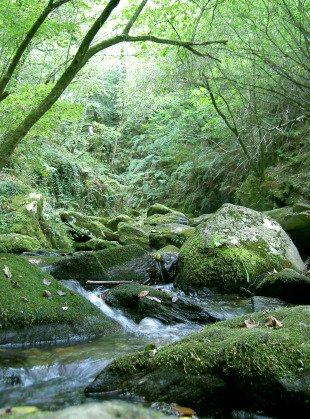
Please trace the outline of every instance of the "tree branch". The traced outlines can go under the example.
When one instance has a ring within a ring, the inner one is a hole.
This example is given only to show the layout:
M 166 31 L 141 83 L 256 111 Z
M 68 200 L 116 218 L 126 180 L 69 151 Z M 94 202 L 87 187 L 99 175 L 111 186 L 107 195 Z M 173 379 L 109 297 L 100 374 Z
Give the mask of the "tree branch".
M 21 43 L 14 55 L 9 66 L 7 70 L 0 80 L 0 102 L 4 100 L 9 94 L 9 92 L 3 92 L 9 82 L 11 78 L 13 73 L 18 65 L 22 56 L 33 38 L 50 13 L 64 4 L 72 0 L 58 0 L 55 4 L 53 0 L 50 0 L 48 4 L 27 33 L 24 39 Z
M 134 14 L 130 20 L 127 24 L 122 33 L 124 35 L 128 35 L 129 32 L 139 16 L 145 6 L 148 1 L 149 0 L 142 0 L 142 1 L 139 6 L 136 10 Z

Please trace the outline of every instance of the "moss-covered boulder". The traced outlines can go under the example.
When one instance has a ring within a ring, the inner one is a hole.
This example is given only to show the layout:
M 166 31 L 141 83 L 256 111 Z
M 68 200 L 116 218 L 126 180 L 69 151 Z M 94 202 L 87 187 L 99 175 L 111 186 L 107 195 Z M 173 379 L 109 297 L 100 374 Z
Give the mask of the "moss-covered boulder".
M 207 221 L 210 217 L 213 214 L 202 214 L 201 216 L 192 218 L 189 219 L 188 224 L 189 225 L 193 227 L 197 227 L 200 224 Z
M 152 248 L 159 249 L 171 245 L 175 246 L 180 248 L 185 241 L 195 233 L 195 228 L 182 224 L 175 223 L 166 224 L 158 225 L 151 230 L 150 235 L 150 243 Z
M 30 237 L 26 235 L 19 234 L 13 233 L 5 234 L 0 235 L 0 252 L 15 253 L 20 253 L 26 251 L 32 252 L 37 250 L 41 248 L 40 242 L 35 238 Z
M 180 284 L 185 289 L 192 286 L 197 287 L 206 287 L 214 292 L 238 292 L 240 287 L 248 287 L 250 280 L 261 274 L 274 268 L 280 270 L 287 267 L 299 270 L 304 269 L 304 264 L 294 244 L 278 223 L 261 213 L 247 208 L 230 204 L 225 204 L 205 222 L 198 226 L 194 235 L 187 240 L 182 247 L 179 256 L 179 265 L 182 276 Z
M 143 318 L 148 317 L 155 318 L 166 324 L 177 323 L 183 323 L 187 321 L 191 321 L 206 324 L 211 323 L 217 320 L 198 304 L 187 299 L 174 296 L 170 294 L 144 285 L 136 284 L 124 284 L 111 289 L 105 296 L 105 300 L 107 304 L 115 308 L 119 308 L 126 312 L 126 314 L 136 322 L 140 322 Z
M 127 280 L 142 283 L 150 283 L 156 281 L 156 263 L 153 257 L 145 250 L 137 245 L 129 245 L 100 251 L 77 253 L 72 256 L 57 262 L 49 267 L 50 274 L 59 279 L 74 279 L 80 282 L 84 287 L 87 280 L 96 281 L 123 281 Z
M 78 340 L 87 340 L 92 337 L 103 335 L 119 329 L 120 327 L 116 322 L 108 318 L 96 307 L 83 297 L 71 292 L 55 279 L 48 274 L 19 256 L 8 254 L 0 254 L 0 345 L 31 345 L 50 342 L 54 343 L 58 341 L 67 342 Z
M 149 217 L 144 221 L 145 225 L 156 226 L 161 225 L 172 224 L 170 223 L 182 224 L 187 225 L 188 221 L 186 217 L 182 214 L 178 213 L 170 213 L 163 215 L 155 214 Z
M 106 238 L 103 232 L 104 226 L 98 221 L 94 221 L 89 217 L 83 214 L 77 212 L 71 211 L 63 211 L 59 213 L 60 219 L 70 227 L 70 232 L 74 238 L 75 241 L 86 241 L 92 239 L 99 239 L 103 240 Z
M 122 222 L 118 224 L 119 241 L 124 245 L 135 244 L 136 244 L 142 247 L 142 248 L 149 249 L 150 247 L 149 234 L 141 228 L 134 225 Z
M 310 205 L 301 203 L 297 203 L 292 207 L 286 207 L 266 212 L 266 214 L 275 219 L 290 236 L 297 247 L 300 251 L 309 253 L 310 249 Z
M 85 392 L 92 395 L 114 391 L 142 397 L 149 401 L 173 402 L 192 407 L 199 415 L 208 416 L 224 417 L 234 409 L 253 411 L 262 411 L 274 417 L 281 417 L 285 413 L 287 417 L 307 417 L 309 411 L 310 395 L 309 391 L 310 379 L 310 347 L 308 343 L 310 338 L 310 306 L 300 306 L 289 309 L 281 309 L 277 311 L 256 313 L 251 316 L 243 316 L 216 323 L 179 341 L 156 350 L 136 353 L 118 358 L 99 374 L 93 383 L 86 388 Z
M 118 230 L 118 224 L 122 222 L 127 223 L 127 224 L 134 223 L 134 220 L 130 217 L 124 214 L 120 214 L 107 222 L 106 226 L 111 230 L 114 232 L 117 232 Z
M 120 243 L 116 241 L 112 241 L 97 239 L 92 239 L 85 242 L 75 242 L 74 245 L 75 251 L 96 251 L 114 248 L 117 247 L 121 247 Z
M 5 245 L 8 252 L 15 251 L 11 249 L 20 247 L 21 243 L 21 236 L 24 236 L 23 243 L 23 250 L 32 250 L 35 248 L 46 248 L 50 246 L 42 230 L 40 223 L 42 216 L 43 200 L 42 195 L 32 192 L 24 194 L 20 194 L 12 197 L 7 202 L 5 208 L 5 215 L 1 214 L 6 222 L 2 229 L 3 233 L 8 234 L 12 233 L 9 237 L 10 245 L 7 237 L 6 241 L 7 245 Z M 15 247 L 13 243 L 15 236 L 19 242 Z M 31 244 L 35 240 L 37 244 L 35 247 Z
M 283 271 L 271 273 L 271 274 L 266 276 L 262 282 L 258 285 L 255 291 L 255 295 L 280 298 L 288 302 L 296 304 L 310 304 L 310 277 L 302 275 L 291 269 L 284 269 Z
M 155 214 L 159 214 L 163 215 L 171 213 L 176 214 L 183 215 L 181 216 L 185 217 L 184 214 L 183 214 L 168 207 L 158 203 L 155 203 L 155 204 L 149 207 L 147 211 L 147 217 L 150 217 Z

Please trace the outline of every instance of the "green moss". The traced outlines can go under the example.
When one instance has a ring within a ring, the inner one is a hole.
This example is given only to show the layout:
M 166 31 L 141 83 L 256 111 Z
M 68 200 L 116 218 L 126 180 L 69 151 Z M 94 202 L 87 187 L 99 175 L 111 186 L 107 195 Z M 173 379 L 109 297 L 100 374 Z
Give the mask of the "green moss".
M 94 323 L 94 327 L 98 327 L 98 330 L 108 330 L 114 328 L 115 324 L 104 316 L 98 308 L 94 306 L 86 299 L 74 293 L 72 293 L 54 278 L 47 273 L 38 268 L 22 258 L 14 255 L 6 254 L 0 254 L 0 328 L 4 329 L 11 328 L 22 328 L 33 325 L 56 323 L 70 323 L 83 320 L 84 318 L 91 317 Z M 10 279 L 6 277 L 3 271 L 6 265 L 13 276 Z M 43 296 L 45 290 L 49 291 L 53 298 L 49 300 Z M 49 286 L 42 284 L 44 278 L 51 283 Z M 57 291 L 66 292 L 65 296 L 58 295 Z M 18 286 L 13 286 L 11 281 L 17 282 Z M 61 309 L 67 306 L 68 310 Z
M 4 234 L 0 235 L 1 246 L 3 250 L 9 253 L 20 253 L 24 251 L 36 251 L 41 247 L 39 242 L 35 239 L 28 236 L 23 235 L 19 234 L 11 233 L 9 234 Z
M 269 313 L 256 313 L 250 316 L 255 321 L 259 322 L 259 326 L 254 329 L 244 328 L 244 321 L 248 319 L 248 315 L 224 321 L 207 327 L 200 332 L 192 335 L 180 341 L 161 348 L 153 358 L 141 353 L 128 355 L 118 358 L 110 364 L 109 369 L 113 372 L 131 373 L 135 371 L 144 371 L 148 373 L 159 368 L 165 368 L 170 371 L 179 367 L 188 374 L 197 375 L 204 375 L 212 373 L 222 376 L 237 375 L 239 380 L 243 378 L 264 382 L 267 387 L 276 380 L 284 379 L 293 381 L 305 374 L 309 374 L 310 356 L 310 345 L 305 344 L 310 338 L 310 306 L 302 306 L 289 309 L 284 309 Z M 271 315 L 284 324 L 282 329 L 271 329 L 265 327 L 265 319 Z
M 90 238 L 105 239 L 105 236 L 102 230 L 104 228 L 102 224 L 98 221 L 94 221 L 89 217 L 74 211 L 65 211 L 58 214 L 63 222 L 70 226 L 73 237 L 85 236 Z

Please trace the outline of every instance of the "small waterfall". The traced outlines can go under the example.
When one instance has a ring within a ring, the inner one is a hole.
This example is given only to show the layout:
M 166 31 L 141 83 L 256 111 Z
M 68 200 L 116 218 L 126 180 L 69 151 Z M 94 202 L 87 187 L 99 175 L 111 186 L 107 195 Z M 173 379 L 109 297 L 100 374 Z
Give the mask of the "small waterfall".
M 135 332 L 138 326 L 134 321 L 130 320 L 123 315 L 119 310 L 115 310 L 108 306 L 98 294 L 98 291 L 94 290 L 95 291 L 87 291 L 80 285 L 78 281 L 74 280 L 61 280 L 62 284 L 72 291 L 76 292 L 88 300 L 93 304 L 99 308 L 104 314 L 118 322 L 124 329 L 130 332 Z

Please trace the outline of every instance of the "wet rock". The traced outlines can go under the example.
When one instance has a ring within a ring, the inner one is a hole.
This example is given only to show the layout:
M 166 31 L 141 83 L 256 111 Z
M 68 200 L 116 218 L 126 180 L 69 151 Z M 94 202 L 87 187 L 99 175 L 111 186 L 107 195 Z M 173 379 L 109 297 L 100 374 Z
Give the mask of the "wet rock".
M 160 249 L 152 254 L 156 260 L 158 264 L 163 283 L 169 283 L 173 282 L 176 277 L 178 273 L 178 262 L 179 248 L 170 245 Z
M 50 266 L 48 270 L 50 274 L 59 279 L 74 279 L 80 282 L 82 286 L 86 286 L 86 281 L 133 281 L 141 283 L 151 283 L 156 281 L 156 263 L 153 257 L 145 250 L 137 245 L 130 245 L 94 252 L 77 253 L 70 257 L 59 261 Z
M 120 357 L 116 359 L 98 375 L 94 382 L 87 387 L 85 393 L 98 396 L 111 391 L 129 394 L 133 397 L 143 397 L 148 401 L 157 401 L 177 403 L 194 408 L 200 415 L 221 417 L 235 409 L 250 411 L 260 411 L 276 417 L 295 417 L 307 417 L 310 399 L 309 389 L 310 379 L 310 367 L 309 363 L 310 347 L 307 343 L 310 338 L 310 306 L 301 306 L 267 313 L 262 312 L 252 314 L 250 319 L 257 324 L 255 328 L 244 328 L 244 322 L 250 318 L 246 315 L 216 323 L 179 341 L 159 349 L 151 358 L 146 351 Z M 265 320 L 272 315 L 284 326 L 278 329 L 266 327 Z
M 92 239 L 85 242 L 76 242 L 74 243 L 75 251 L 95 251 L 109 249 L 117 247 L 121 247 L 120 243 L 116 241 L 103 240 L 99 239 Z
M 248 288 L 250 280 L 267 271 L 289 267 L 300 270 L 304 269 L 304 264 L 294 244 L 278 223 L 261 213 L 247 208 L 230 204 L 225 204 L 205 222 L 198 226 L 194 235 L 187 240 L 182 247 L 179 256 L 179 267 L 182 275 L 180 283 L 185 292 L 189 286 L 200 287 L 209 287 L 212 291 L 225 293 L 238 292 L 241 287 Z
M 180 248 L 185 241 L 194 234 L 195 230 L 194 228 L 183 224 L 173 223 L 169 223 L 171 224 L 166 224 L 158 225 L 151 230 L 150 237 L 150 243 L 152 247 L 157 249 L 171 245 L 175 246 Z
M 115 308 L 120 308 L 136 322 L 140 322 L 143 318 L 148 317 L 155 318 L 166 324 L 177 323 L 183 323 L 189 321 L 197 322 L 206 324 L 218 320 L 218 318 L 213 317 L 204 309 L 199 306 L 199 304 L 192 302 L 185 298 L 178 297 L 176 298 L 171 294 L 138 284 L 124 284 L 110 290 L 104 297 L 107 304 Z
M 98 419 L 168 419 L 172 416 L 167 416 L 160 412 L 140 406 L 128 403 L 117 401 L 107 401 L 109 402 L 97 403 L 88 403 L 83 405 L 70 407 L 56 412 L 37 414 L 35 417 L 39 419 L 43 418 L 50 419 L 77 419 L 81 418 Z
M 310 304 L 310 278 L 299 273 L 291 269 L 285 269 L 278 273 L 273 273 L 265 277 L 265 278 L 257 287 L 255 293 L 256 295 L 270 297 L 280 298 L 288 302 L 296 304 Z
M 120 325 L 105 315 L 96 307 L 87 300 L 79 295 L 68 293 L 64 286 L 45 272 L 22 258 L 11 254 L 0 254 L 0 345 L 33 345 L 43 343 L 81 341 L 100 336 L 120 329 Z M 3 271 L 4 265 L 8 266 L 13 280 L 19 279 L 20 288 L 12 287 L 9 279 L 5 277 Z M 67 305 L 67 311 L 63 310 L 63 305 Z M 46 282 L 50 283 L 47 291 Z

